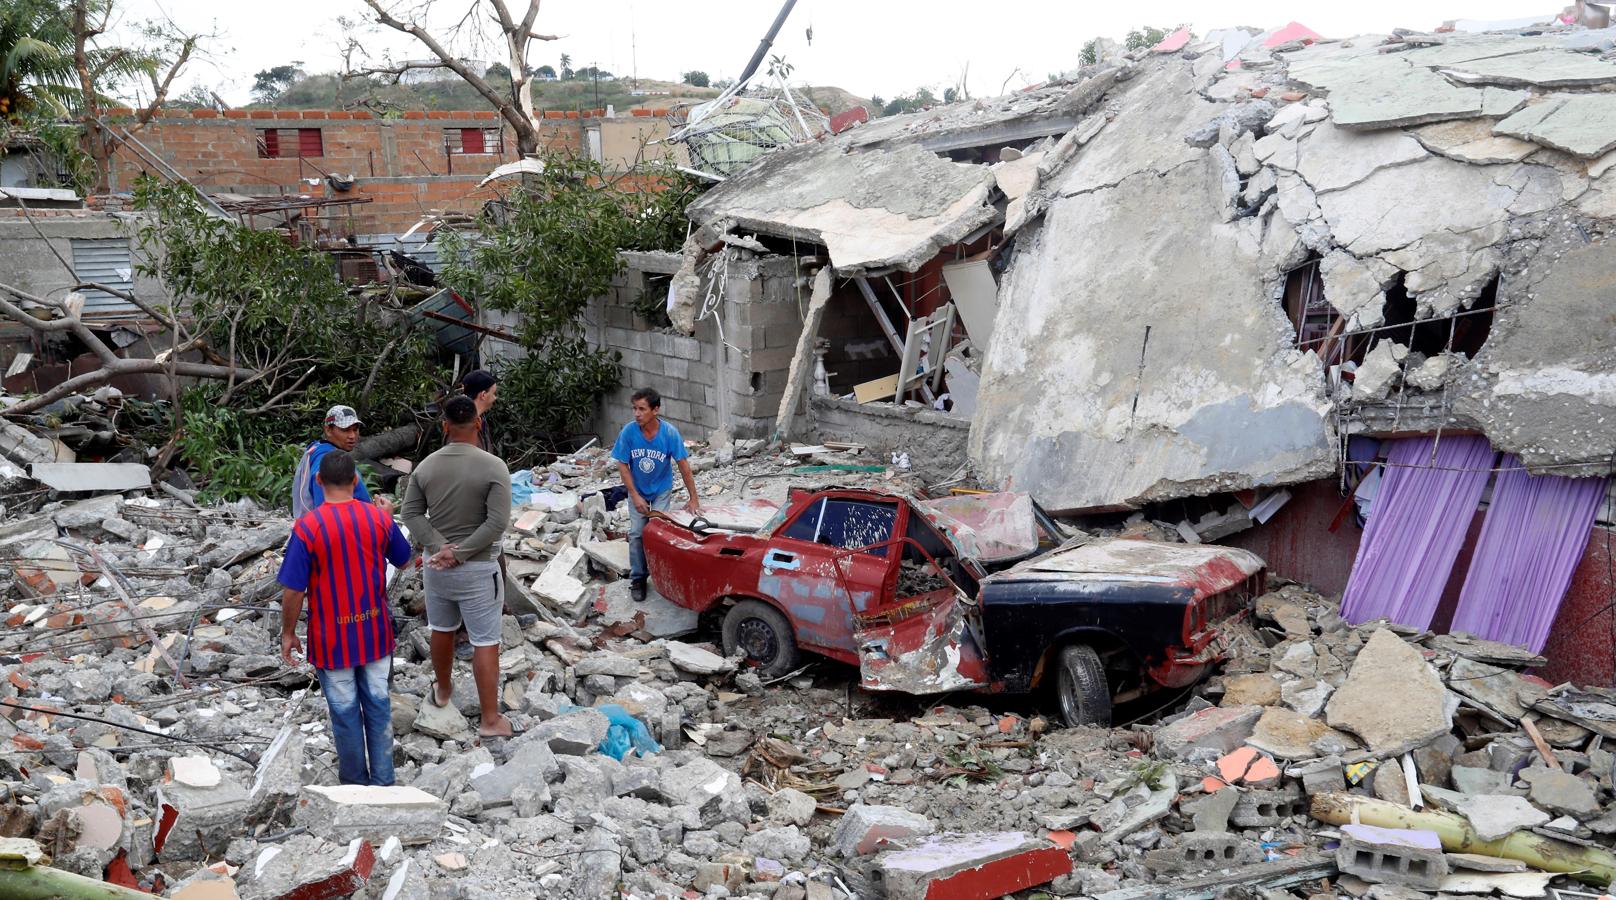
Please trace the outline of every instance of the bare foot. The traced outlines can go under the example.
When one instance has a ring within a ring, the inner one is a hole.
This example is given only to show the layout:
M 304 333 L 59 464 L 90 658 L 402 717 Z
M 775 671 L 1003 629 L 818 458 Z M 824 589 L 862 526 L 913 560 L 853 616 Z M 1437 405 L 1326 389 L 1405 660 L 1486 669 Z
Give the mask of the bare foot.
M 514 733 L 513 727 L 507 717 L 501 715 L 496 718 L 494 725 L 483 724 L 479 726 L 478 732 L 479 736 L 487 738 L 494 737 L 512 737 Z

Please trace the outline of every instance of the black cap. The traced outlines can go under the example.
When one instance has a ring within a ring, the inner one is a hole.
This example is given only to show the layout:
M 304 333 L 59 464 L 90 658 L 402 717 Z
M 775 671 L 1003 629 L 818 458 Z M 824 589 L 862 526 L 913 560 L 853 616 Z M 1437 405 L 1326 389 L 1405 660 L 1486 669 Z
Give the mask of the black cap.
M 499 381 L 490 371 L 478 369 L 470 372 L 463 378 L 462 385 L 465 395 L 473 398 L 493 387 Z

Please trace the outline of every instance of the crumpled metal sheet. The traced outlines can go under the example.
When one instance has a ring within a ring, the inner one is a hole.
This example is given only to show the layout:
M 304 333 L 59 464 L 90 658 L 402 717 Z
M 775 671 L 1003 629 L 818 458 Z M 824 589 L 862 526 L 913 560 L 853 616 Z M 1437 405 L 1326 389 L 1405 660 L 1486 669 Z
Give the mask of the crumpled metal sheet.
M 1015 492 L 968 494 L 917 502 L 916 506 L 925 512 L 934 524 L 946 530 L 966 557 L 982 562 L 992 562 L 1021 558 L 1036 552 L 1039 546 L 1039 531 L 1030 494 Z

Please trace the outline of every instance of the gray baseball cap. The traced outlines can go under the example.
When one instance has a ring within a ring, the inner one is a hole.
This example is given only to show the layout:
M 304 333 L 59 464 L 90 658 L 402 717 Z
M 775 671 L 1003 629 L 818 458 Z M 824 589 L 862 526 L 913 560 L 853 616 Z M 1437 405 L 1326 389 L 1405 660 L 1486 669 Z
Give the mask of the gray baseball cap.
M 346 428 L 362 423 L 352 406 L 338 405 L 329 409 L 325 418 L 325 425 Z

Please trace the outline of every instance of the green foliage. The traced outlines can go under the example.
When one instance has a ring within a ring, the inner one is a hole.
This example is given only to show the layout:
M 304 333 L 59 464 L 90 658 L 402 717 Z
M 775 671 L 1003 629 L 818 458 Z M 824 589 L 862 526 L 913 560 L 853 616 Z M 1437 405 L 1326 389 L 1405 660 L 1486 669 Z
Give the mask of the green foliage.
M 1093 65 L 1098 62 L 1099 38 L 1093 38 L 1083 44 L 1080 55 L 1080 63 L 1085 66 Z
M 578 322 L 590 299 L 610 291 L 621 266 L 618 249 L 675 249 L 684 238 L 683 208 L 697 191 L 693 180 L 674 174 L 663 175 L 667 190 L 624 193 L 607 180 L 598 162 L 567 155 L 545 155 L 543 173 L 529 178 L 511 196 L 502 222 L 485 221 L 474 236 L 452 235 L 446 239 L 444 281 L 456 291 L 490 308 L 516 314 L 519 339 L 528 357 L 502 372 L 498 439 L 508 447 L 558 446 L 585 425 L 599 395 L 618 384 L 617 355 L 588 348 Z
M 292 479 L 302 446 L 287 432 L 288 420 L 282 417 L 250 416 L 219 402 L 225 387 L 214 382 L 184 391 L 181 398 L 184 426 L 178 443 L 179 455 L 189 463 L 192 469 L 206 476 L 199 495 L 204 501 L 248 499 L 267 504 L 282 504 L 290 497 Z M 310 431 L 306 424 L 300 431 Z
M 666 308 L 668 283 L 666 278 L 652 280 L 652 286 L 638 293 L 631 303 L 631 307 L 637 316 L 655 328 L 669 328 L 672 324 Z
M 882 115 L 895 115 L 919 110 L 938 104 L 938 98 L 926 87 L 920 87 L 910 94 L 897 96 L 882 108 Z
M 44 115 L 63 116 L 80 111 L 84 104 L 73 56 L 72 7 L 60 0 L 3 0 L 0 4 L 0 120 L 19 121 L 30 109 Z M 93 46 L 87 49 L 87 63 L 98 85 L 122 78 L 141 77 L 155 69 L 156 59 L 148 52 L 122 47 Z M 109 7 L 112 0 L 86 0 L 88 20 L 99 21 Z
M 557 77 L 557 73 L 554 67 L 547 65 L 541 65 L 535 70 L 535 74 L 541 78 L 545 78 L 552 79 Z
M 710 81 L 709 75 L 705 72 L 700 70 L 692 70 L 683 74 L 682 79 L 683 83 L 698 87 L 710 87 Z
M 143 275 L 160 278 L 176 300 L 177 310 L 215 353 L 266 375 L 256 380 L 191 388 L 184 393 L 184 410 L 199 402 L 219 408 L 217 413 L 182 419 L 181 454 L 205 486 L 220 480 L 220 491 L 274 500 L 258 492 L 267 488 L 215 451 L 221 443 L 205 434 L 209 421 L 227 429 L 249 424 L 237 454 L 268 466 L 283 460 L 279 447 L 311 438 L 322 410 L 338 402 L 357 406 L 372 432 L 413 419 L 413 409 L 430 397 L 445 374 L 436 364 L 430 339 L 396 312 L 350 299 L 329 255 L 290 246 L 278 232 L 253 230 L 205 213 L 190 185 L 167 185 L 146 177 L 136 184 L 136 206 L 150 214 L 138 235 L 147 260 L 138 266 Z M 300 388 L 289 390 L 308 371 Z
M 960 98 L 958 89 L 950 87 L 945 89 L 943 96 L 943 102 L 951 104 L 957 102 Z
M 788 80 L 794 69 L 794 65 L 786 60 L 783 55 L 771 55 L 767 68 L 767 74 L 771 77 L 776 77 Z
M 1145 26 L 1131 30 L 1124 40 L 1124 47 L 1129 51 L 1152 47 L 1158 44 L 1176 29 L 1169 27 Z
M 273 67 L 256 73 L 252 90 L 255 102 L 266 104 L 272 104 L 285 92 L 286 88 L 298 79 L 302 74 L 299 63 L 295 63 Z

